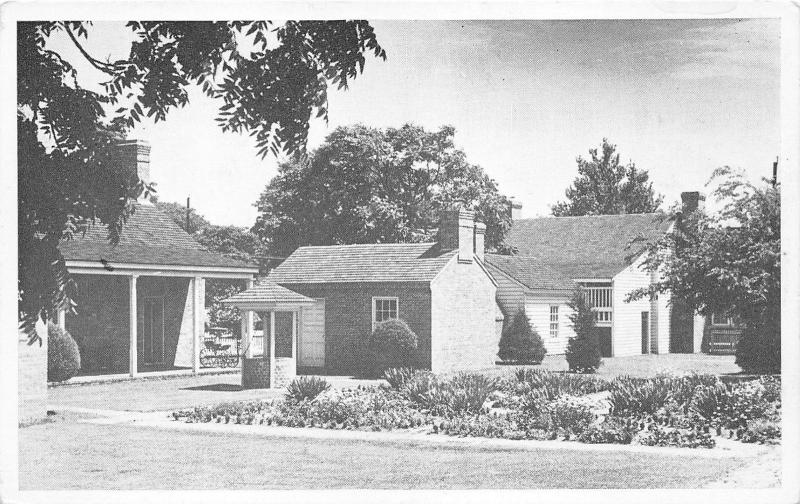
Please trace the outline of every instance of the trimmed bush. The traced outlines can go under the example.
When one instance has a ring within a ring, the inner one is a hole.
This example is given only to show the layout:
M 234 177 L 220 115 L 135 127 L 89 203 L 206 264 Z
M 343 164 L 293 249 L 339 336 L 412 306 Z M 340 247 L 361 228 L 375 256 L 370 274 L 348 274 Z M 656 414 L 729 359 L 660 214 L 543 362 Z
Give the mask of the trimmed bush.
M 48 323 L 48 381 L 57 382 L 63 382 L 77 375 L 81 367 L 80 352 L 78 345 L 69 333 L 60 327 L 52 323 Z
M 402 319 L 390 319 L 377 324 L 367 343 L 365 365 L 364 372 L 371 376 L 381 376 L 386 369 L 397 367 L 411 367 L 414 363 L 414 358 L 418 343 L 417 336 Z
M 749 321 L 742 334 L 737 344 L 736 355 L 736 364 L 741 367 L 744 372 L 754 374 L 781 374 L 781 340 L 780 311 L 779 306 L 769 316 L 769 322 Z
M 502 333 L 499 343 L 499 347 L 498 356 L 504 361 L 509 362 L 531 364 L 540 364 L 547 353 L 539 333 L 531 326 L 523 307 L 514 316 L 511 323 Z
M 330 385 L 326 380 L 316 377 L 310 377 L 302 376 L 295 379 L 287 385 L 286 397 L 287 399 L 296 401 L 311 400 L 315 399 L 318 395 L 330 389 Z
M 566 358 L 571 372 L 586 373 L 594 373 L 601 364 L 602 360 L 598 335 L 594 328 L 595 324 L 593 312 L 581 289 L 577 289 L 568 306 L 573 310 L 569 317 L 576 336 L 569 339 L 566 351 Z

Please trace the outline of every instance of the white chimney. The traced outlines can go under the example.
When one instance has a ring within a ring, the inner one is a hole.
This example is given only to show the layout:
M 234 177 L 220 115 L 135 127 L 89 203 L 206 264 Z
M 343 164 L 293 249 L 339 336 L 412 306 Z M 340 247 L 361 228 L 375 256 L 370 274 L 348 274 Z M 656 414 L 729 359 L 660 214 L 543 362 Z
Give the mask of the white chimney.
M 483 263 L 485 256 L 485 240 L 486 226 L 484 223 L 475 221 L 474 226 L 474 253 L 477 258 Z
M 454 249 L 458 250 L 458 261 L 464 263 L 468 263 L 472 262 L 475 247 L 474 242 L 474 212 L 463 209 L 451 209 L 443 212 L 439 225 L 438 236 L 438 242 L 443 249 L 450 250 Z

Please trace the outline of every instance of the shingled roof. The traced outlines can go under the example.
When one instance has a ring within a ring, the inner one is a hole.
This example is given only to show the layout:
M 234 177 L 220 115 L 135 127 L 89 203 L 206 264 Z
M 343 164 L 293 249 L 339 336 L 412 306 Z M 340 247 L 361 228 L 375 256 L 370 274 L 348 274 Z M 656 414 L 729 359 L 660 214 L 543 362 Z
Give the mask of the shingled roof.
M 526 256 L 510 255 L 486 254 L 485 261 L 490 270 L 499 270 L 531 290 L 571 290 L 575 289 L 575 283 L 569 278 L 543 264 L 538 258 Z
M 519 255 L 535 257 L 548 267 L 571 279 L 596 278 L 611 278 L 630 264 L 625 258 L 643 252 L 644 242 L 631 244 L 632 240 L 641 237 L 647 242 L 654 241 L 666 233 L 670 224 L 669 220 L 657 214 L 602 215 L 571 217 L 548 217 L 516 220 L 506 238 L 506 244 L 517 248 Z
M 458 252 L 454 250 L 442 250 L 436 243 L 417 243 L 413 244 L 370 244 L 300 247 L 294 252 L 280 265 L 269 273 L 268 279 L 274 282 L 284 284 L 319 283 L 420 282 L 430 282 Z
M 67 261 L 86 261 L 97 262 L 106 261 L 112 265 L 120 263 L 166 266 L 174 265 L 181 266 L 239 268 L 257 268 L 257 265 L 231 258 L 206 250 L 168 216 L 151 205 L 138 203 L 124 226 L 118 245 L 113 246 L 109 243 L 107 226 L 100 224 L 94 225 L 83 235 L 76 235 L 74 239 L 62 241 L 58 247 Z
M 262 279 L 253 286 L 222 301 L 227 304 L 234 305 L 263 304 L 267 305 L 274 304 L 312 304 L 314 300 L 284 287 L 278 285 L 268 280 Z

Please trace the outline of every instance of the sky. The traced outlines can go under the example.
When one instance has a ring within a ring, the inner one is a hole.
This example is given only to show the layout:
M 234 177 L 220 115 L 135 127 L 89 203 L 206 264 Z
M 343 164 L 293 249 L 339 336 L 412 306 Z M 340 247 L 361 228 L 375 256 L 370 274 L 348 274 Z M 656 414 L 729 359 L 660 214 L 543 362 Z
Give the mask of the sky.
M 772 19 L 707 20 L 457 21 L 372 21 L 379 41 L 388 54 L 386 62 L 369 57 L 363 73 L 344 91 L 329 90 L 329 123 L 317 119 L 310 128 L 309 148 L 314 149 L 336 126 L 359 123 L 375 127 L 397 127 L 410 122 L 432 129 L 448 124 L 456 128 L 456 145 L 498 182 L 500 191 L 523 204 L 523 217 L 547 215 L 577 174 L 576 156 L 585 156 L 605 138 L 617 145 L 623 162 L 634 161 L 638 168 L 648 170 L 656 192 L 663 194 L 668 205 L 678 200 L 682 191 L 701 190 L 715 168 L 726 165 L 744 169 L 752 180 L 771 175 L 772 163 L 780 151 L 780 23 Z M 218 104 L 194 89 L 187 107 L 172 111 L 165 122 L 139 124 L 130 136 L 151 142 L 151 173 L 161 200 L 184 202 L 190 195 L 192 206 L 214 224 L 252 226 L 258 213 L 253 204 L 277 170 L 278 161 L 271 156 L 261 161 L 249 136 L 221 132 L 213 120 Z M 85 47 L 99 59 L 125 57 L 130 38 L 122 23 L 95 23 Z M 50 45 L 75 64 L 81 85 L 96 89 L 103 76 L 84 63 L 67 39 L 55 38 Z

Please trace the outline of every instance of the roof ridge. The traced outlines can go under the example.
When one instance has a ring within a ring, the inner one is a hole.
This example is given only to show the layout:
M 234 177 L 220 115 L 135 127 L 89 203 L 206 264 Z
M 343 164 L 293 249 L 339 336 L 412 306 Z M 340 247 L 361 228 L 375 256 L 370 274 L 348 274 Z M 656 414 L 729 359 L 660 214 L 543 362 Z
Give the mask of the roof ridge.
M 323 245 L 304 245 L 297 248 L 296 250 L 314 248 L 327 248 L 364 247 L 387 246 L 405 246 L 409 245 L 420 246 L 425 245 L 432 246 L 437 244 L 437 242 L 388 242 L 386 243 L 377 243 L 355 244 L 345 244 Z
M 632 216 L 658 216 L 663 214 L 659 212 L 645 212 L 643 213 L 608 214 L 591 214 L 576 216 L 552 216 L 552 215 L 519 219 L 514 220 L 514 223 L 521 222 L 538 220 L 549 219 L 555 220 L 558 219 L 571 219 L 594 218 L 616 218 Z

